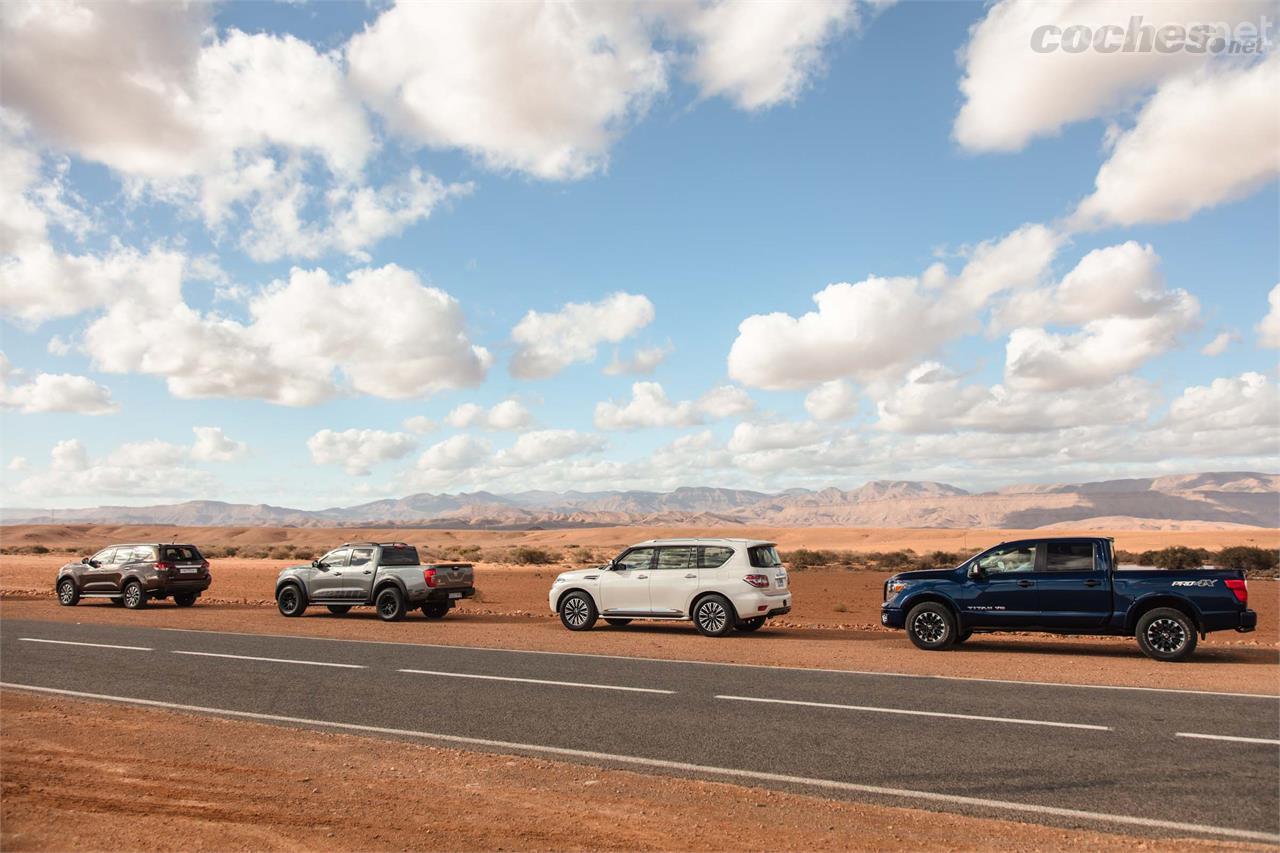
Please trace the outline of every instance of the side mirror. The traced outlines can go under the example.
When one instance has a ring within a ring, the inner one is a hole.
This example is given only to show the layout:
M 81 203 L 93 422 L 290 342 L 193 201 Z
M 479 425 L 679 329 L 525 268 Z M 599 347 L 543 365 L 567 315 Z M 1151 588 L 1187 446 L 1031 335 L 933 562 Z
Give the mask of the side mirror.
M 986 575 L 981 567 L 975 562 L 969 566 L 967 573 L 968 579 L 977 580 L 982 578 Z
M 322 562 L 318 559 L 313 559 L 311 562 L 311 566 L 314 568 L 323 568 Z
M 86 556 L 82 558 L 81 563 L 82 564 L 86 565 L 90 564 L 90 557 Z

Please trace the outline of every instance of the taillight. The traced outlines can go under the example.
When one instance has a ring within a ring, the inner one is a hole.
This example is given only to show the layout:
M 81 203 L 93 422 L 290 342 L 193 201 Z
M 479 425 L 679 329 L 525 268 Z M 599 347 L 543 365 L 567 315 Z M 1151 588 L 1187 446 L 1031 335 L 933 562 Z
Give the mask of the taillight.
M 768 576 L 761 574 L 750 574 L 743 578 L 745 582 L 756 588 L 768 588 L 770 584 Z
M 1233 593 L 1238 601 L 1243 605 L 1247 605 L 1248 601 L 1248 594 L 1247 581 L 1243 579 L 1226 579 L 1225 584 Z
M 206 559 L 202 559 L 201 566 L 202 569 L 208 570 L 210 566 L 210 562 Z
M 436 569 L 432 568 L 426 568 L 423 572 L 424 580 L 427 586 L 434 588 L 436 584 Z
M 167 571 L 173 568 L 173 564 L 167 562 L 161 561 L 157 561 L 154 568 L 158 571 Z

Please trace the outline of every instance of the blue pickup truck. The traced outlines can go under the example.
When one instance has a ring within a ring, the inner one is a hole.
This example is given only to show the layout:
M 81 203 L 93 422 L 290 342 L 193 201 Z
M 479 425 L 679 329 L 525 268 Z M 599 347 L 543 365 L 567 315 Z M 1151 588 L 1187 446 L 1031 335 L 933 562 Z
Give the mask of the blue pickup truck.
M 1184 660 L 1194 651 L 1198 637 L 1217 630 L 1254 631 L 1257 614 L 1248 608 L 1248 589 L 1242 570 L 1173 570 L 1120 568 L 1116 565 L 1112 539 L 1096 537 L 1031 539 L 1001 543 L 977 555 L 953 569 L 913 571 L 895 575 L 886 581 L 880 622 L 887 627 L 905 629 L 914 644 L 924 650 L 942 650 L 966 641 L 974 632 L 1027 631 L 1075 634 L 1134 636 L 1143 652 L 1157 661 Z

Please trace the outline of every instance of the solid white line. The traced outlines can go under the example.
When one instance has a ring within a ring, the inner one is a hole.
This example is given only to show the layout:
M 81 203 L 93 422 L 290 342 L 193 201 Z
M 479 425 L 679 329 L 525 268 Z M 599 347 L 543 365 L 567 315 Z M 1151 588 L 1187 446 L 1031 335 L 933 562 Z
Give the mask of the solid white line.
M 80 646 L 115 649 L 145 651 L 152 651 L 152 648 L 127 645 L 119 645 L 70 641 L 24 637 L 20 637 L 19 640 L 29 642 L 43 643 L 63 645 Z
M 662 663 L 684 664 L 787 671 L 792 672 L 814 672 L 847 675 L 1004 684 L 1018 686 L 1027 686 L 1149 692 L 1211 696 L 1263 700 L 1279 702 L 1280 696 L 1264 694 L 1212 691 L 1178 688 L 1164 688 L 1004 679 L 810 667 L 798 667 L 636 656 L 471 646 L 458 644 L 422 643 L 306 636 L 294 634 L 271 634 L 162 627 L 155 630 L 280 639 L 290 639 L 465 650 L 474 651 L 578 657 Z
M 1102 813 L 1035 804 L 860 784 L 831 780 L 694 764 L 643 757 L 401 729 L 173 703 L 4 682 L 0 682 L 0 687 L 136 705 L 265 721 L 325 727 L 339 730 L 418 738 L 461 745 L 527 752 L 600 762 L 608 762 L 716 776 L 728 779 L 806 786 L 832 790 L 1036 815 L 1043 815 L 1179 832 L 1188 832 L 1280 844 L 1280 834 L 1199 824 L 1175 822 L 1137 816 Z
M 717 699 L 745 702 L 778 704 L 822 708 L 893 714 L 994 722 L 1101 731 L 1112 731 L 1110 727 L 1097 725 L 1033 720 L 1028 719 L 913 710 L 881 707 L 838 704 L 817 702 L 724 695 L 715 695 Z
M 208 657 L 270 662 L 354 669 L 363 669 L 367 667 L 361 665 L 292 659 L 286 659 L 203 652 L 174 650 L 172 654 Z
M 1176 736 L 1181 737 L 1236 742 L 1280 745 L 1280 739 L 1275 739 L 1235 736 L 1229 736 L 1199 733 L 1181 732 L 1177 732 Z
M 621 691 L 672 695 L 675 691 L 670 690 L 599 684 L 584 683 L 513 677 L 461 673 L 413 669 L 399 669 L 398 672 L 416 674 L 448 677 L 525 683 L 558 686 Z

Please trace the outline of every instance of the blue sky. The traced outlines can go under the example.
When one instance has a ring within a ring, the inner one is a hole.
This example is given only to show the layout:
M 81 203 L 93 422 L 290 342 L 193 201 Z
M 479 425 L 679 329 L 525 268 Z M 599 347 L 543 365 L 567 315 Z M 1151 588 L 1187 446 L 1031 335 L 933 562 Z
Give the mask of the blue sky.
M 78 17 L 7 5 L 3 67 L 4 191 L 12 213 L 1 217 L 4 501 L 10 506 L 67 506 L 209 498 L 316 508 L 420 491 L 669 488 L 681 485 L 852 487 L 872 478 L 942 479 L 968 488 L 1218 469 L 1275 469 L 1280 415 L 1274 348 L 1279 344 L 1276 57 L 1102 55 L 1030 52 L 1027 28 L 1056 20 L 1042 6 L 1002 3 L 589 5 L 487 4 L 223 4 L 206 7 L 86 7 Z M 1154 21 L 1255 21 L 1275 4 L 1132 4 Z M 1058 23 L 1097 26 L 1087 5 L 1065 3 Z M 643 351 L 657 364 L 625 365 Z

